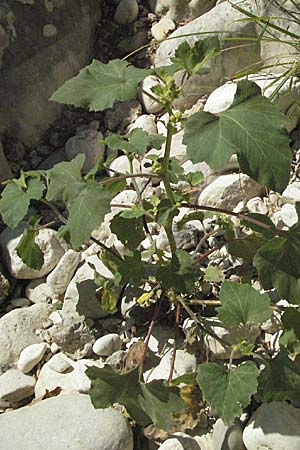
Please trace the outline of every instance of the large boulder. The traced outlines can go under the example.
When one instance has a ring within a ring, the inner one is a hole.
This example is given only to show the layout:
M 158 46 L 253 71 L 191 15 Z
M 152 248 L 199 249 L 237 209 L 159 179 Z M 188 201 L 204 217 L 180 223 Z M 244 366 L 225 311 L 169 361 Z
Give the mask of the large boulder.
M 0 420 L 1 450 L 26 450 L 64 450 L 68 449 L 77 450 L 133 450 L 133 441 L 132 432 L 128 422 L 121 413 L 111 408 L 105 409 L 93 409 L 89 396 L 81 394 L 70 394 L 46 399 L 34 405 L 21 408 L 1 415 Z
M 42 1 L 32 0 L 28 1 L 12 0 L 7 0 L 0 3 L 0 96 L 3 107 L 0 112 L 0 132 L 7 132 L 20 140 L 26 145 L 31 145 L 37 142 L 41 136 L 60 111 L 60 107 L 57 103 L 47 101 L 53 92 L 68 79 L 72 77 L 88 62 L 93 42 L 93 34 L 96 23 L 100 16 L 102 0 L 62 0 Z

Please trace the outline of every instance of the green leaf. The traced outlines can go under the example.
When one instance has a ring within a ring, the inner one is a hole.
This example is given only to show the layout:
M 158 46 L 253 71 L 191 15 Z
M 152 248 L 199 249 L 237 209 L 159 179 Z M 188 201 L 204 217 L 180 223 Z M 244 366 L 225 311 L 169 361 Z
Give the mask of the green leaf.
M 138 398 L 140 403 L 143 408 L 151 418 L 153 423 L 157 428 L 165 430 L 170 430 L 175 423 L 171 414 L 178 413 L 183 410 L 185 405 L 183 400 L 180 396 L 180 391 L 177 387 L 164 385 L 162 381 L 153 380 L 152 382 L 145 384 L 140 383 L 141 393 Z
M 266 294 L 261 294 L 256 290 L 247 284 L 241 284 L 230 281 L 223 281 L 220 292 L 220 299 L 222 306 L 218 310 L 218 316 L 225 326 L 230 327 L 234 327 L 240 324 L 245 325 L 249 323 L 257 324 L 266 321 L 272 315 L 272 310 L 270 307 L 270 297 Z
M 68 220 L 65 228 L 69 231 L 71 243 L 73 248 L 77 248 L 83 243 L 89 240 L 92 231 L 99 227 L 106 213 L 110 212 L 110 204 L 107 192 L 103 187 L 93 180 L 88 180 L 84 188 L 82 189 L 77 197 L 73 199 L 68 208 L 69 214 Z
M 130 65 L 125 61 L 117 59 L 113 60 L 106 64 L 94 59 L 91 64 L 82 69 L 77 76 L 67 81 L 49 99 L 60 103 L 69 104 L 79 107 L 87 108 L 91 111 L 101 111 L 106 109 L 112 107 L 115 101 L 119 101 L 132 100 L 136 98 L 138 83 L 142 81 L 150 72 L 146 70 L 136 68 Z
M 164 135 L 154 134 L 149 134 L 145 131 L 137 127 L 128 134 L 122 135 L 114 134 L 110 134 L 105 140 L 106 145 L 113 150 L 122 150 L 129 153 L 138 154 L 144 156 L 146 151 L 148 147 L 160 149 L 165 139 Z
M 179 376 L 172 380 L 172 385 L 178 385 L 182 383 L 186 384 L 187 385 L 195 385 L 196 383 L 196 372 L 189 372 L 185 374 L 180 376 Z
M 191 256 L 183 250 L 177 250 L 175 254 L 172 257 L 171 261 L 165 265 L 160 267 L 156 271 L 156 276 L 157 280 L 161 282 L 163 287 L 167 289 L 173 288 L 174 290 L 179 292 L 188 293 L 192 291 L 196 278 L 193 268 Z
M 222 418 L 225 424 L 228 425 L 232 423 L 236 417 L 240 416 L 242 409 L 246 407 L 250 402 L 251 395 L 255 394 L 257 390 L 257 379 L 259 372 L 255 365 L 251 362 L 245 362 L 236 368 L 229 370 L 226 369 L 216 363 L 210 363 L 200 364 L 198 367 L 197 381 L 203 393 L 205 400 L 209 403 L 215 414 Z
M 294 361 L 289 358 L 287 352 L 282 349 L 278 355 L 269 362 L 269 363 L 261 373 L 259 377 L 259 393 L 263 400 L 267 402 L 274 401 L 283 401 L 287 400 L 300 401 L 300 356 L 297 356 Z
M 219 40 L 217 36 L 212 36 L 206 38 L 202 40 L 197 41 L 193 47 L 190 47 L 187 41 L 186 41 L 179 45 L 179 46 L 175 52 L 175 56 L 170 59 L 175 65 L 177 70 L 185 70 L 190 76 L 200 71 L 201 67 L 210 59 L 216 56 L 220 53 L 220 44 Z
M 145 238 L 145 235 L 143 225 L 143 221 L 141 217 L 137 218 L 125 218 L 120 214 L 115 215 L 111 221 L 110 226 L 111 231 L 116 234 L 119 240 L 127 247 L 131 250 L 134 251 Z
M 27 266 L 31 268 L 36 270 L 40 270 L 44 263 L 44 258 L 43 253 L 38 245 L 36 244 L 35 239 L 38 234 L 38 230 L 34 228 L 39 224 L 40 217 L 36 216 L 32 216 L 29 222 L 30 229 L 25 229 L 16 249 L 17 254 Z
M 81 170 L 85 160 L 85 156 L 83 154 L 79 154 L 71 162 L 63 162 L 55 165 L 48 173 L 49 184 L 46 199 L 51 202 L 63 201 L 67 207 L 71 201 L 77 198 L 86 185 L 81 175 Z
M 38 200 L 42 197 L 45 186 L 39 179 L 30 179 L 26 189 L 23 189 L 18 181 L 10 181 L 5 187 L 1 195 L 0 204 L 0 212 L 5 223 L 7 225 L 11 228 L 15 228 L 27 213 L 31 200 Z
M 135 249 L 132 256 L 124 255 L 124 261 L 119 265 L 115 280 L 118 285 L 127 283 L 132 282 L 136 282 L 136 283 L 140 282 L 144 274 L 145 270 L 141 260 L 141 253 Z
M 286 347 L 289 352 L 296 353 L 300 353 L 300 312 L 294 308 L 290 308 L 286 310 L 281 318 L 282 323 L 284 332 L 280 338 L 280 344 Z
M 86 370 L 86 374 L 91 380 L 90 396 L 92 403 L 95 408 L 106 408 L 112 406 L 115 402 L 125 406 L 128 413 L 136 422 L 143 426 L 147 425 L 152 422 L 139 403 L 138 397 L 141 392 L 140 384 L 138 380 L 138 368 L 123 374 L 116 373 L 109 365 L 103 368 L 90 367 Z
M 178 208 L 171 203 L 169 199 L 161 199 L 157 207 L 157 211 L 156 218 L 157 223 L 162 224 L 160 225 L 165 225 L 172 220 L 175 216 L 179 214 L 179 212 Z
M 243 238 L 233 240 L 228 243 L 228 250 L 231 255 L 241 258 L 250 263 L 252 263 L 253 259 L 258 251 L 267 241 L 265 237 L 256 233 L 252 233 L 251 235 L 248 235 Z
M 135 218 L 137 219 L 144 216 L 146 214 L 147 210 L 151 208 L 151 205 L 146 203 L 144 200 L 142 203 L 135 204 L 129 209 L 124 210 L 120 215 L 124 218 L 127 219 L 131 219 Z
M 203 277 L 205 281 L 210 282 L 218 283 L 224 280 L 225 278 L 224 272 L 219 268 L 216 266 L 208 266 L 208 267 L 204 269 L 205 275 L 204 273 L 204 277 Z
M 266 98 L 260 95 L 252 82 L 242 79 L 237 86 L 237 91 L 234 102 L 229 109 L 216 115 L 206 112 L 199 112 L 191 116 L 187 121 L 183 143 L 187 145 L 187 155 L 194 163 L 206 161 L 212 169 L 218 170 L 222 168 L 230 158 L 233 153 L 237 153 L 239 163 L 242 171 L 262 185 L 265 185 L 278 192 L 282 192 L 289 180 L 291 157 L 288 134 L 286 128 L 286 117 Z

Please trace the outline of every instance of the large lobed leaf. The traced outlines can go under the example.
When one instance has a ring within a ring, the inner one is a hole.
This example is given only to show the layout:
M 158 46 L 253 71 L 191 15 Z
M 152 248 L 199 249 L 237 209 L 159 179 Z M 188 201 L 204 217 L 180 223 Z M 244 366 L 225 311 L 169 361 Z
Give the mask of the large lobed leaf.
M 237 90 L 234 101 L 229 109 L 216 115 L 206 112 L 199 112 L 191 116 L 186 123 L 185 134 L 183 142 L 187 145 L 187 156 L 195 163 L 205 161 L 214 169 L 222 169 L 233 153 L 237 153 L 239 163 L 242 171 L 262 185 L 265 185 L 278 192 L 282 192 L 289 180 L 291 157 L 288 134 L 286 129 L 287 119 L 268 99 L 262 96 L 256 84 L 247 80 L 243 80 L 237 83 Z
M 198 368 L 197 381 L 203 393 L 205 399 L 210 405 L 215 413 L 222 418 L 225 424 L 228 425 L 232 423 L 236 417 L 240 416 L 244 407 L 248 406 L 251 397 L 257 390 L 257 379 L 259 372 L 255 365 L 251 362 L 245 362 L 236 368 L 228 370 L 216 363 L 210 363 L 200 364 Z
M 0 212 L 5 223 L 11 228 L 15 228 L 27 213 L 31 200 L 38 200 L 42 197 L 45 186 L 39 179 L 30 179 L 26 189 L 23 188 L 20 183 L 13 181 L 7 184 L 1 195 L 0 204 Z
M 138 84 L 149 74 L 148 70 L 139 69 L 132 66 L 125 61 L 117 59 L 113 60 L 106 64 L 94 59 L 91 64 L 82 69 L 77 76 L 67 81 L 54 93 L 50 99 L 57 102 L 87 108 L 91 111 L 101 111 L 106 109 L 112 107 L 115 101 L 119 101 L 132 100 L 136 98 Z
M 255 324 L 261 323 L 269 319 L 272 313 L 272 309 L 270 307 L 270 297 L 266 294 L 261 294 L 256 290 L 247 284 L 241 284 L 230 281 L 223 281 L 220 292 L 220 299 L 222 306 L 218 310 L 218 316 L 225 326 L 230 327 L 234 327 L 241 324 L 245 325 L 250 323 Z
M 180 412 L 184 407 L 184 402 L 181 398 L 179 388 L 172 386 L 167 386 L 160 380 L 145 384 L 139 381 L 138 372 L 138 368 L 122 374 L 115 372 L 111 367 L 107 366 L 103 368 L 91 367 L 87 369 L 86 374 L 91 380 L 90 397 L 95 408 L 106 408 L 116 403 L 124 405 L 129 415 L 139 424 L 143 426 L 153 423 L 156 427 L 169 431 L 174 424 L 172 414 Z

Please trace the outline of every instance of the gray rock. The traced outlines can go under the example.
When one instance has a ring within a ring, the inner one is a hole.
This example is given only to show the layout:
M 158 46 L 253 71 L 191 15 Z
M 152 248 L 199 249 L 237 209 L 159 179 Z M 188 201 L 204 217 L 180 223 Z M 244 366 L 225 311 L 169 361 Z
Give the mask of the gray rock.
M 125 353 L 126 355 L 125 351 L 120 350 L 115 352 L 106 359 L 105 364 L 111 366 L 114 370 L 119 371 L 123 368 L 123 364 Z
M 24 399 L 33 395 L 34 391 L 35 381 L 34 377 L 22 374 L 19 370 L 11 369 L 6 372 L 0 376 L 0 401 L 6 401 L 11 403 L 18 402 Z
M 82 173 L 85 174 L 94 167 L 101 157 L 102 158 L 104 155 L 105 149 L 105 145 L 101 141 L 103 140 L 103 136 L 101 132 L 94 130 L 89 129 L 82 131 L 68 140 L 65 145 L 65 150 L 67 158 L 70 161 L 75 158 L 79 154 L 85 154 L 85 160 L 84 164 L 82 168 Z
M 120 133 L 124 132 L 126 128 L 138 118 L 142 113 L 142 107 L 139 101 L 135 100 L 131 100 L 133 101 L 128 101 L 117 103 L 110 109 L 106 110 L 105 115 L 105 124 L 108 129 L 113 132 L 117 131 Z
M 284 402 L 273 401 L 269 403 L 263 403 L 252 416 L 243 433 L 243 440 L 247 450 L 263 450 L 265 449 L 280 450 L 286 449 L 291 450 L 299 450 L 300 446 L 300 410 L 295 408 Z
M 195 356 L 188 353 L 182 350 L 177 350 L 173 374 L 173 379 L 177 377 L 196 370 L 197 362 Z M 149 382 L 157 379 L 167 380 L 169 376 L 170 369 L 172 357 L 172 349 L 163 356 L 158 366 L 153 369 L 155 370 L 150 370 L 149 373 L 145 372 L 145 379 Z
M 81 394 L 70 394 L 47 399 L 29 407 L 24 407 L 12 412 L 1 415 L 0 420 L 1 445 L 3 450 L 11 450 L 12 441 L 14 450 L 41 450 L 41 442 L 43 450 L 64 450 L 68 449 L 77 450 L 133 450 L 133 441 L 132 432 L 128 422 L 121 413 L 111 408 L 107 409 L 93 409 L 89 396 Z
M 0 110 L 1 133 L 5 130 L 12 130 L 13 136 L 18 138 L 28 146 L 34 145 L 40 139 L 61 110 L 61 105 L 55 102 L 49 102 L 49 98 L 57 88 L 70 78 L 76 75 L 81 68 L 89 62 L 89 57 L 93 44 L 93 37 L 96 26 L 102 11 L 102 0 L 60 0 L 41 2 L 31 0 L 13 1 L 0 2 L 4 10 L 1 14 L 0 43 L 0 66 L 2 53 L 4 53 L 3 64 L 0 76 L 0 97 L 4 104 L 11 106 Z M 48 23 L 57 29 L 57 33 L 51 37 L 43 36 L 43 29 Z
M 117 23 L 122 25 L 131 23 L 137 18 L 139 10 L 138 4 L 136 0 L 121 0 L 116 10 L 114 15 L 114 19 Z
M 0 143 L 0 182 L 2 182 L 13 177 L 13 175 L 10 167 L 8 163 L 2 147 L 1 140 Z M 0 48 L 0 68 L 1 66 L 1 46 Z M 1 40 L 1 24 L 0 26 L 0 42 Z
M 83 316 L 79 316 L 77 312 L 71 313 L 62 313 L 62 322 L 54 325 L 47 330 L 52 339 L 62 350 L 66 355 L 76 359 L 81 359 L 91 354 L 93 343 L 95 339 Z
M 4 372 L 8 369 L 15 366 L 22 350 L 26 347 L 32 344 L 41 342 L 40 337 L 36 335 L 35 330 L 42 328 L 43 323 L 47 320 L 51 310 L 48 305 L 42 304 L 38 304 L 27 308 L 16 309 L 4 315 L 0 320 L 0 374 Z
M 235 208 L 240 201 L 244 201 L 245 203 L 251 198 L 259 196 L 261 188 L 258 184 L 245 174 L 229 174 L 227 175 L 223 175 L 217 178 L 202 191 L 198 199 L 198 204 L 221 208 L 231 209 Z
M 24 231 L 25 226 L 22 222 L 13 230 L 7 228 L 0 234 L 0 246 L 2 253 L 3 262 L 6 266 L 13 277 L 19 279 L 33 279 L 42 277 L 50 272 L 56 265 L 64 253 L 64 249 L 61 244 L 57 236 L 57 232 L 51 229 L 45 228 L 40 229 L 35 239 L 35 241 L 40 248 L 43 254 L 44 260 L 43 266 L 40 270 L 36 270 L 29 267 L 25 264 L 17 254 L 17 250 L 16 249 Z
M 64 148 L 60 148 L 52 153 L 44 160 L 37 166 L 37 169 L 42 170 L 47 170 L 52 169 L 55 165 L 68 160 L 67 159 L 66 153 Z
M 149 114 L 154 114 L 160 112 L 163 108 L 163 106 L 159 103 L 151 98 L 145 93 L 148 93 L 155 97 L 155 95 L 152 91 L 151 89 L 156 86 L 160 84 L 161 84 L 159 78 L 153 75 L 149 75 L 149 76 L 145 78 L 141 84 L 141 88 L 140 95 L 145 111 Z
M 69 249 L 63 256 L 53 271 L 48 275 L 46 280 L 51 289 L 55 295 L 59 295 L 63 294 L 66 290 L 72 278 L 79 263 L 81 258 L 81 254 L 71 249 Z
M 116 351 L 120 350 L 122 346 L 122 341 L 119 335 L 114 333 L 110 333 L 108 334 L 103 336 L 99 338 L 94 342 L 93 347 L 93 352 L 99 356 L 106 356 L 106 357 L 111 355 Z
M 243 433 L 240 421 L 237 421 L 232 425 L 226 426 L 222 420 L 223 419 L 218 419 L 213 427 L 213 434 L 212 438 L 213 440 L 214 450 L 247 450 L 243 443 Z

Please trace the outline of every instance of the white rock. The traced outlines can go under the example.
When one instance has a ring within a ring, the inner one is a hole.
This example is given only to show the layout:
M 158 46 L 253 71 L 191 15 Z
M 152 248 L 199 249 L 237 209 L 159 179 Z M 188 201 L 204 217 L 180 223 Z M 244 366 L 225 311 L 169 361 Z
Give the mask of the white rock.
M 57 297 L 54 293 L 50 286 L 45 282 L 45 278 L 43 277 L 44 278 L 36 279 L 30 281 L 26 288 L 26 297 L 33 303 L 50 303 Z
M 72 278 L 79 263 L 81 258 L 81 254 L 71 249 L 69 249 L 63 256 L 55 268 L 47 277 L 46 281 L 55 295 L 57 296 L 63 294 L 66 290 Z
M 291 227 L 298 222 L 298 215 L 295 206 L 287 203 L 288 204 L 285 204 L 281 207 L 280 214 L 282 221 L 289 227 Z
M 151 0 L 150 4 L 154 12 L 159 15 L 166 14 L 166 16 L 177 22 L 183 19 L 188 18 L 195 18 L 200 16 L 206 12 L 215 5 L 215 0 L 188 0 L 184 1 L 180 0 Z
M 267 206 L 260 197 L 254 197 L 250 199 L 249 199 L 246 205 L 250 213 L 257 213 L 266 215 L 268 212 L 268 208 Z
M 96 297 L 97 285 L 94 283 L 95 269 L 97 273 L 105 278 L 112 278 L 112 274 L 106 266 L 105 266 L 97 255 L 83 257 L 82 265 L 78 268 L 65 293 L 62 311 L 69 314 L 78 313 L 88 318 L 94 319 L 107 316 L 109 313 L 101 308 L 101 304 Z
M 138 16 L 139 9 L 138 4 L 136 0 L 121 0 L 116 10 L 114 15 L 114 19 L 117 23 L 122 25 L 132 23 Z
M 36 398 L 40 398 L 45 395 L 47 391 L 51 391 L 59 387 L 63 392 L 65 394 L 73 392 L 88 393 L 91 384 L 90 380 L 85 373 L 86 369 L 90 366 L 104 367 L 104 363 L 97 361 L 83 359 L 75 362 L 62 353 L 57 353 L 43 366 L 39 374 L 38 380 L 35 387 L 35 394 Z
M 131 131 L 135 129 L 140 128 L 144 131 L 150 134 L 157 134 L 157 126 L 155 120 L 155 116 L 152 114 L 143 114 L 136 119 L 134 123 L 132 123 L 129 127 L 129 131 Z
M 65 152 L 68 159 L 70 161 L 75 158 L 79 154 L 85 154 L 85 161 L 82 168 L 82 173 L 87 173 L 99 160 L 104 155 L 105 149 L 105 145 L 101 142 L 103 139 L 102 133 L 95 130 L 88 129 L 83 131 L 72 137 L 68 139 L 65 145 Z
M 133 190 L 123 190 L 123 191 L 117 194 L 111 201 L 111 205 L 122 205 L 122 204 L 131 206 L 136 202 L 137 198 L 137 193 Z M 126 208 L 112 206 L 112 210 L 115 214 L 120 211 L 122 211 Z
M 202 450 L 215 450 L 214 447 L 212 439 L 212 434 L 210 433 L 206 433 L 206 434 L 199 436 L 195 436 L 195 439 L 199 445 L 201 449 Z
M 176 27 L 174 22 L 170 19 L 166 17 L 162 17 L 157 23 L 152 26 L 151 31 L 153 37 L 157 40 L 162 40 L 167 36 L 169 32 L 174 31 Z
M 154 114 L 160 112 L 163 108 L 163 106 L 159 103 L 151 98 L 146 94 L 147 92 L 151 95 L 155 97 L 157 96 L 151 90 L 153 87 L 161 84 L 161 82 L 158 77 L 154 76 L 155 75 L 150 75 L 144 79 L 141 85 L 141 89 L 140 94 L 142 102 L 146 112 L 150 114 Z
M 14 402 L 18 402 L 24 399 L 33 395 L 34 391 L 35 381 L 34 377 L 30 376 L 24 374 L 18 370 L 14 369 L 10 369 L 2 375 L 0 377 L 0 401 Z
M 175 436 L 168 439 L 158 448 L 161 450 L 201 450 L 201 449 L 195 438 L 183 433 L 180 433 L 184 436 L 177 436 L 178 433 L 176 433 L 176 437 Z
M 249 177 L 244 174 L 231 174 L 227 175 L 223 175 L 217 178 L 202 191 L 198 199 L 198 205 L 205 205 L 215 207 L 231 209 L 235 208 L 240 201 L 244 201 L 246 203 L 249 199 L 259 195 L 261 187 Z
M 41 343 L 41 338 L 34 333 L 37 329 L 42 328 L 43 323 L 47 320 L 50 313 L 50 308 L 44 304 L 38 304 L 27 308 L 16 309 L 4 315 L 0 320 L 0 374 L 7 370 L 8 368 L 15 367 L 21 352 L 24 348 L 32 344 Z
M 237 83 L 229 82 L 224 85 L 219 87 L 212 92 L 208 98 L 206 103 L 204 107 L 204 111 L 214 114 L 220 113 L 228 109 L 231 105 L 234 99 L 235 94 L 237 90 Z
M 42 359 L 47 349 L 47 344 L 43 343 L 39 343 L 37 344 L 33 344 L 23 349 L 20 355 L 18 362 L 18 369 L 24 373 L 27 373 L 31 371 Z
M 53 311 L 49 316 L 49 320 L 50 320 L 54 323 L 52 324 L 57 324 L 62 322 L 62 318 L 60 312 L 58 311 Z
M 35 243 L 39 246 L 43 254 L 44 260 L 43 266 L 40 270 L 36 270 L 29 267 L 25 264 L 17 254 L 17 248 L 24 230 L 24 224 L 20 224 L 13 230 L 7 228 L 0 234 L 0 247 L 2 251 L 2 258 L 10 273 L 15 279 L 31 279 L 40 278 L 49 273 L 56 265 L 65 252 L 57 236 L 57 232 L 51 229 L 45 228 L 40 229 L 35 239 Z
M 299 432 L 300 426 L 300 410 L 295 408 L 284 402 L 275 401 L 270 403 L 263 403 L 252 416 L 243 433 L 243 440 L 247 450 L 263 450 L 267 449 L 278 450 L 299 450 L 300 446 L 300 436 Z
M 116 351 L 120 350 L 122 346 L 122 341 L 119 335 L 117 334 L 112 333 L 101 337 L 97 339 L 93 345 L 93 352 L 99 356 L 109 356 Z
M 121 155 L 113 160 L 109 165 L 109 169 L 108 173 L 110 177 L 112 177 L 118 174 L 129 174 L 130 172 L 130 167 L 128 159 L 126 155 Z M 140 173 L 140 170 L 141 171 L 139 162 L 137 159 L 133 159 L 133 169 L 135 173 Z M 130 177 L 128 180 L 127 178 L 127 184 L 131 183 Z
M 173 378 L 177 377 L 196 370 L 197 362 L 195 356 L 188 353 L 182 350 L 178 350 L 176 353 L 175 366 L 174 364 Z M 169 376 L 170 369 L 172 357 L 172 350 L 166 353 L 162 358 L 158 366 L 155 367 L 154 370 L 151 370 L 145 373 L 145 379 L 148 382 L 158 379 L 167 380 Z
M 6 449 L 12 449 L 13 442 L 13 450 L 41 450 L 41 448 L 49 450 L 64 450 L 68 449 L 77 450 L 133 450 L 133 435 L 127 419 L 119 412 L 111 408 L 103 409 L 96 409 L 92 406 L 89 395 L 76 394 L 62 395 L 46 399 L 31 406 L 21 408 L 15 411 L 0 415 L 1 448 Z
M 213 427 L 213 434 L 212 441 L 213 439 L 214 450 L 247 450 L 243 443 L 243 433 L 241 423 L 237 421 L 233 424 L 229 426 L 225 425 L 222 419 L 218 419 Z
M 290 184 L 286 187 L 286 188 L 282 193 L 282 197 L 288 201 L 293 202 L 293 203 L 300 202 L 300 182 L 294 182 Z
M 187 159 L 186 154 L 186 146 L 187 145 L 183 144 L 184 131 L 181 131 L 173 135 L 172 141 L 171 145 L 170 156 L 175 158 L 180 162 L 178 163 L 183 164 L 186 160 Z M 162 154 L 164 154 L 165 144 L 163 144 L 162 149 Z

